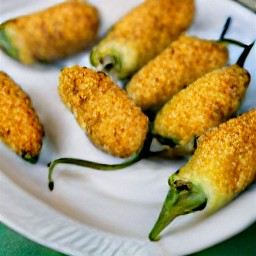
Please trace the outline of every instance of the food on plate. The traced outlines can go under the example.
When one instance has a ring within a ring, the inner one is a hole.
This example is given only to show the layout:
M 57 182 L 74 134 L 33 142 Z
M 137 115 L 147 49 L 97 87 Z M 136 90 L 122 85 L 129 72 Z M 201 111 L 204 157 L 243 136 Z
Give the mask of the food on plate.
M 178 216 L 201 210 L 212 213 L 232 200 L 252 183 L 256 181 L 256 108 L 236 118 L 234 118 L 210 130 L 200 137 L 196 151 L 188 163 L 175 173 L 169 177 L 169 182 L 170 188 L 157 221 L 149 235 L 150 240 L 156 241 L 160 239 L 159 235 L 164 228 L 168 226 L 170 222 Z
M 171 98 L 178 92 L 203 75 L 213 70 L 227 65 L 229 57 L 228 46 L 230 43 L 242 47 L 247 47 L 242 42 L 225 37 L 227 31 L 231 22 L 231 17 L 228 17 L 222 31 L 219 40 L 208 40 L 183 34 L 178 39 L 173 42 L 163 51 L 138 71 L 126 85 L 126 90 L 129 96 L 135 101 L 136 105 L 140 106 L 143 110 L 153 114 L 159 110 L 163 104 Z
M 128 157 L 137 152 L 141 149 L 145 140 L 148 129 L 148 118 L 134 103 L 120 87 L 111 81 L 111 79 L 105 73 L 95 71 L 86 67 L 72 66 L 74 67 L 62 69 L 59 80 L 59 86 L 58 90 L 62 100 L 75 116 L 76 120 L 94 144 L 103 150 L 115 156 L 122 157 Z
M 32 106 L 31 98 L 24 92 L 20 86 L 15 83 L 11 77 L 2 71 L 0 71 L 0 140 L 8 146 L 15 152 L 23 158 L 28 161 L 32 163 L 36 162 L 39 156 L 42 145 L 42 141 L 44 134 L 44 129 L 41 123 L 37 114 Z
M 127 14 L 109 30 L 107 34 L 93 49 L 91 53 L 91 63 L 96 67 L 100 66 L 105 72 L 107 71 L 115 74 L 120 79 L 124 79 L 129 77 L 148 62 L 151 59 L 157 55 L 164 49 L 184 31 L 190 26 L 194 16 L 195 8 L 194 0 L 146 0 Z
M 85 1 L 79 0 L 69 0 L 35 13 L 6 21 L 0 25 L 0 47 L 10 56 L 25 64 L 32 64 L 36 62 L 51 62 L 63 58 L 81 51 L 87 47 L 96 39 L 99 22 L 98 12 L 96 8 Z
M 153 127 L 146 116 L 135 104 L 122 89 L 112 82 L 106 74 L 77 66 L 63 69 L 60 76 L 60 81 L 59 92 L 63 101 L 70 109 L 74 114 L 78 122 L 85 131 L 93 143 L 100 148 L 115 156 L 124 157 L 131 157 L 127 160 L 119 164 L 103 164 L 75 158 L 61 158 L 53 160 L 49 165 L 48 182 L 51 191 L 53 188 L 53 184 L 52 175 L 54 167 L 58 164 L 70 164 L 82 166 L 100 170 L 115 170 L 124 168 L 144 158 L 161 153 L 167 150 L 151 151 L 152 138 L 155 137 L 169 150 L 169 146 L 176 147 L 176 152 L 184 154 L 193 153 L 197 138 L 209 129 L 225 121 L 235 113 L 239 107 L 250 81 L 250 76 L 248 72 L 242 68 L 245 60 L 253 45 L 253 43 L 245 48 L 238 61 L 237 64 L 210 72 L 173 97 L 175 104 L 167 102 L 157 115 Z M 176 120 L 169 121 L 172 112 L 177 114 Z M 183 137 L 181 138 L 176 135 L 179 131 Z M 170 135 L 169 130 L 177 132 Z M 180 104 L 181 106 L 175 107 Z
M 52 178 L 53 169 L 58 164 L 72 164 L 102 170 L 114 170 L 123 168 L 132 164 L 140 159 L 148 149 L 151 141 L 148 135 L 149 129 L 149 124 L 147 116 L 134 103 L 128 96 L 125 91 L 112 81 L 109 76 L 102 72 L 93 70 L 85 67 L 74 66 L 62 69 L 59 80 L 59 86 L 58 90 L 61 98 L 64 103 L 71 111 L 79 124 L 93 143 L 99 148 L 115 156 L 124 158 L 132 157 L 123 163 L 113 165 L 97 163 L 85 160 L 73 158 L 62 158 L 56 159 L 49 164 L 48 184 L 51 191 L 54 185 Z
M 210 128 L 214 127 L 227 120 L 235 114 L 239 108 L 244 97 L 248 86 L 250 82 L 250 75 L 243 67 L 245 59 L 253 45 L 252 43 L 244 50 L 236 64 L 212 71 L 201 77 L 191 84 L 186 88 L 182 90 L 167 102 L 157 114 L 153 126 L 153 132 L 162 144 L 183 150 L 185 154 L 193 153 L 196 146 L 196 139 Z
M 136 73 L 128 83 L 126 87 L 127 93 L 135 102 L 139 106 L 144 110 L 151 109 L 159 109 L 164 103 L 175 95 L 175 94 L 198 78 L 210 71 L 227 65 L 229 57 L 228 51 L 226 44 L 211 40 L 206 40 L 186 35 L 182 35 L 178 40 L 176 40 L 159 55 L 149 62 Z

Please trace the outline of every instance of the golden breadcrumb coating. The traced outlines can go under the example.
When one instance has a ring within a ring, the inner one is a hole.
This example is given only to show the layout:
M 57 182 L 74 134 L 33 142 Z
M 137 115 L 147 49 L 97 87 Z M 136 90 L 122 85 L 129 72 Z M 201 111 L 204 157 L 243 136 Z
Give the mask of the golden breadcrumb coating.
M 14 151 L 19 155 L 20 155 L 27 160 L 32 162 L 36 161 L 40 153 L 42 145 L 42 139 L 44 135 L 44 130 L 42 125 L 37 114 L 32 106 L 32 103 L 28 95 L 4 72 L 0 71 L 0 140 L 10 147 Z
M 162 136 L 162 137 L 171 139 L 176 142 L 182 147 L 189 151 L 193 151 L 194 140 L 208 130 L 209 128 L 214 127 L 225 121 L 229 118 L 238 110 L 243 99 L 250 81 L 250 74 L 244 69 L 235 64 L 235 65 L 230 66 L 213 71 L 196 80 L 196 81 L 170 99 L 157 114 L 154 124 L 154 133 Z
M 209 211 L 213 211 L 224 205 L 251 184 L 256 181 L 256 110 L 255 108 L 250 111 L 236 118 L 230 120 L 210 130 L 199 139 L 197 148 L 194 154 L 187 164 L 182 168 L 180 170 L 175 179 L 184 180 L 188 180 L 195 184 L 200 186 L 207 195 L 207 207 Z
M 117 65 L 121 66 L 118 74 L 121 79 L 131 75 L 163 50 L 184 31 L 189 27 L 193 19 L 195 10 L 194 0 L 148 0 L 136 7 L 128 13 L 118 22 L 114 25 L 103 40 L 94 48 L 91 60 L 94 66 L 98 66 L 101 62 L 103 57 L 107 55 L 113 55 L 116 59 Z
M 175 41 L 165 50 L 136 73 L 127 85 L 126 89 L 128 94 L 135 102 L 139 106 L 144 110 L 151 108 L 159 107 L 172 97 L 179 91 L 191 83 L 198 78 L 210 71 L 227 65 L 229 56 L 227 47 L 225 45 L 215 41 L 205 40 L 185 35 L 182 35 L 179 39 Z
M 134 153 L 138 152 L 142 148 L 148 129 L 148 120 L 139 107 L 137 107 L 124 91 L 111 81 L 109 77 L 102 72 L 98 72 L 84 67 L 75 66 L 70 68 L 64 68 L 61 72 L 59 82 L 59 93 L 64 103 L 71 110 L 82 128 L 94 144 L 105 151 L 115 156 L 122 157 L 128 157 Z
M 30 64 L 39 61 L 51 62 L 57 59 L 65 57 L 78 52 L 86 48 L 96 39 L 99 22 L 98 12 L 95 7 L 84 1 L 78 0 L 71 0 L 56 5 L 41 11 L 25 16 L 10 20 L 1 25 L 1 29 L 3 29 L 7 40 L 11 45 L 12 50 L 18 59 L 25 64 Z

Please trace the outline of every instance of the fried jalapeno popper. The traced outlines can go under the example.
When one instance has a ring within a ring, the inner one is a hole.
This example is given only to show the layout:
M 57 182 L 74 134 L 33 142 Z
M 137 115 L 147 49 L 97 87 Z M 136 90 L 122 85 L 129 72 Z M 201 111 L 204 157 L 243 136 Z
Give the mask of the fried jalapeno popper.
M 49 189 L 53 189 L 52 173 L 55 166 L 62 163 L 67 164 L 72 164 L 100 170 L 117 170 L 128 166 L 138 161 L 143 158 L 158 154 L 162 151 L 155 152 L 150 150 L 151 146 L 152 138 L 155 137 L 166 147 L 175 147 L 179 153 L 186 154 L 191 153 L 195 150 L 196 139 L 210 128 L 216 126 L 231 117 L 238 109 L 244 96 L 250 80 L 250 76 L 248 72 L 242 68 L 245 60 L 253 45 L 253 43 L 245 48 L 236 65 L 216 70 L 204 76 L 179 93 L 170 100 L 176 104 L 167 102 L 157 115 L 153 126 L 149 123 L 148 119 L 142 112 L 140 108 L 136 106 L 136 111 L 131 109 L 135 108 L 135 104 L 122 89 L 112 82 L 108 76 L 101 72 L 93 71 L 89 69 L 76 66 L 70 69 L 68 68 L 63 70 L 60 80 L 60 87 L 59 91 L 63 100 L 75 115 L 78 121 L 91 139 L 94 144 L 113 155 L 121 157 L 127 157 L 132 155 L 132 157 L 123 163 L 111 165 L 92 162 L 85 160 L 73 158 L 62 158 L 52 161 L 49 165 Z M 129 136 L 123 140 L 118 137 Z M 134 143 L 137 147 L 131 148 Z M 120 128 L 122 125 L 127 128 Z M 126 129 L 130 130 L 129 134 Z M 132 104 L 132 108 L 128 105 Z M 173 118 L 172 122 L 169 120 Z
M 49 173 L 48 177 L 50 190 L 52 190 L 54 185 L 52 178 L 52 173 L 56 164 L 71 164 L 103 170 L 113 170 L 123 168 L 139 160 L 147 140 L 147 136 L 149 128 L 148 118 L 135 104 L 119 86 L 112 82 L 109 76 L 102 72 L 89 69 L 85 67 L 74 66 L 70 68 L 64 68 L 61 72 L 59 80 L 59 86 L 58 90 L 61 98 L 64 103 L 71 111 L 79 124 L 93 143 L 99 148 L 115 156 L 122 157 L 132 157 L 124 163 L 114 165 L 102 164 L 74 158 L 62 158 L 52 161 L 49 165 Z
M 236 118 L 230 120 L 216 128 L 211 129 L 199 139 L 197 148 L 194 154 L 187 164 L 169 178 L 170 189 L 164 202 L 162 210 L 157 221 L 149 235 L 149 239 L 155 241 L 160 239 L 159 234 L 172 220 L 178 216 L 190 213 L 195 211 L 202 210 L 212 213 L 232 200 L 252 183 L 256 181 L 256 108 Z
M 36 162 L 39 156 L 42 145 L 42 139 L 44 135 L 44 130 L 42 125 L 37 114 L 32 106 L 32 103 L 28 95 L 4 72 L 0 71 L 0 141 L 4 142 L 8 146 L 15 152 L 23 158 L 28 161 L 32 163 Z
M 163 50 L 184 31 L 190 26 L 194 15 L 194 0 L 147 0 L 132 10 L 111 28 L 107 34 L 97 46 L 95 46 L 91 54 L 91 62 L 95 67 L 102 66 L 104 71 L 111 71 L 115 73 L 119 79 L 124 79 L 131 76 L 151 59 L 157 55 Z
M 51 62 L 78 52 L 86 48 L 96 39 L 99 21 L 98 12 L 95 7 L 81 0 L 70 0 L 41 11 L 25 16 L 9 20 L 0 25 L 0 47 L 12 57 L 25 64 L 32 64 L 36 62 Z
M 231 23 L 231 17 L 228 17 L 225 23 L 221 34 L 219 40 L 206 40 L 186 35 L 182 35 L 157 56 L 150 61 L 135 74 L 125 87 L 128 94 L 135 102 L 139 106 L 145 111 L 149 110 L 155 112 L 159 110 L 163 104 L 171 98 L 178 92 L 203 75 L 213 70 L 227 65 L 229 57 L 227 45 L 232 44 L 245 48 L 247 46 L 239 41 L 224 37 Z
M 201 76 L 213 70 L 227 65 L 229 56 L 227 46 L 217 41 L 209 40 L 205 40 L 194 37 L 184 35 L 175 41 L 159 55 L 148 63 L 137 72 L 128 83 L 126 87 L 126 90 L 129 96 L 135 101 L 136 105 L 140 106 L 143 110 L 160 108 L 164 103 L 175 95 L 175 94 Z
M 83 129 L 94 144 L 105 151 L 115 156 L 122 157 L 128 157 L 140 150 L 144 142 L 148 129 L 148 119 L 127 95 L 124 91 L 111 81 L 109 77 L 102 72 L 98 72 L 84 67 L 75 66 L 71 68 L 65 68 L 61 71 L 58 90 L 62 100 L 74 114 L 78 122 Z
M 187 87 L 178 93 L 164 105 L 162 109 L 158 112 L 154 121 L 154 125 L 153 132 L 161 143 L 183 151 L 186 155 L 193 152 L 196 146 L 196 139 L 210 128 L 214 127 L 227 120 L 235 114 L 239 108 L 245 95 L 248 86 L 250 82 L 250 74 L 242 67 L 246 57 L 254 44 L 250 44 L 244 51 L 236 64 L 212 71 L 201 77 Z

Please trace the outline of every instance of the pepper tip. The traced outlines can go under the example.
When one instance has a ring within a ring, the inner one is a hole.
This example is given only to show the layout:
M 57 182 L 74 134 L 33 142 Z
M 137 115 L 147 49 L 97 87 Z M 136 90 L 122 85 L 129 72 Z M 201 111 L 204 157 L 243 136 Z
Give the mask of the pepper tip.
M 55 182 L 51 181 L 48 183 L 48 187 L 50 191 L 53 191 L 54 187 L 54 183 Z
M 148 237 L 150 241 L 155 242 L 159 241 L 161 237 L 159 235 L 155 236 L 154 231 L 153 233 L 153 229 L 149 234 Z

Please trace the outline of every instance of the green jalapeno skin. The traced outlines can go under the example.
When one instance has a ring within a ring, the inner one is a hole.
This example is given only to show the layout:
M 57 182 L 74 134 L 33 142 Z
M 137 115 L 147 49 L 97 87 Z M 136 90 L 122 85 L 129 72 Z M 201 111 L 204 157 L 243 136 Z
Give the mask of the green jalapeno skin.
M 43 141 L 44 133 L 44 129 L 42 124 L 35 110 L 32 105 L 31 99 L 13 79 L 8 75 L 0 70 L 0 140 L 13 150 L 17 154 L 27 161 L 33 163 L 37 161 L 40 153 Z
M 6 21 L 0 25 L 0 47 L 10 56 L 24 64 L 32 64 L 39 62 L 49 63 L 84 50 L 94 42 L 97 36 L 99 21 L 98 12 L 95 7 L 86 2 L 78 0 L 71 0 L 55 5 L 43 10 L 24 16 L 19 17 Z
M 182 90 L 167 102 L 157 114 L 154 121 L 153 129 L 153 133 L 157 136 L 171 140 L 176 142 L 175 147 L 186 154 L 190 154 L 194 152 L 196 144 L 195 140 L 203 134 L 209 129 L 216 126 L 234 116 L 238 110 L 243 100 L 250 82 L 251 76 L 242 66 L 253 45 L 253 43 L 246 47 L 237 62 L 237 64 L 214 70 L 199 78 L 195 82 L 191 83 L 188 87 Z
M 225 205 L 232 200 L 254 182 L 256 177 L 256 109 L 254 108 L 248 112 L 219 125 L 219 126 L 210 130 L 199 138 L 197 148 L 187 164 L 169 178 L 170 189 L 163 205 L 162 210 L 156 223 L 149 235 L 150 240 L 155 241 L 160 239 L 160 233 L 172 220 L 178 216 L 201 210 L 209 213 L 213 213 L 217 210 Z
M 194 16 L 195 8 L 193 0 L 161 0 L 157 1 L 153 0 L 147 0 L 132 10 L 113 26 L 104 38 L 92 50 L 90 58 L 92 65 L 98 67 L 102 66 L 104 72 L 113 71 L 119 79 L 124 79 L 131 76 L 151 59 L 157 55 L 190 26 Z

